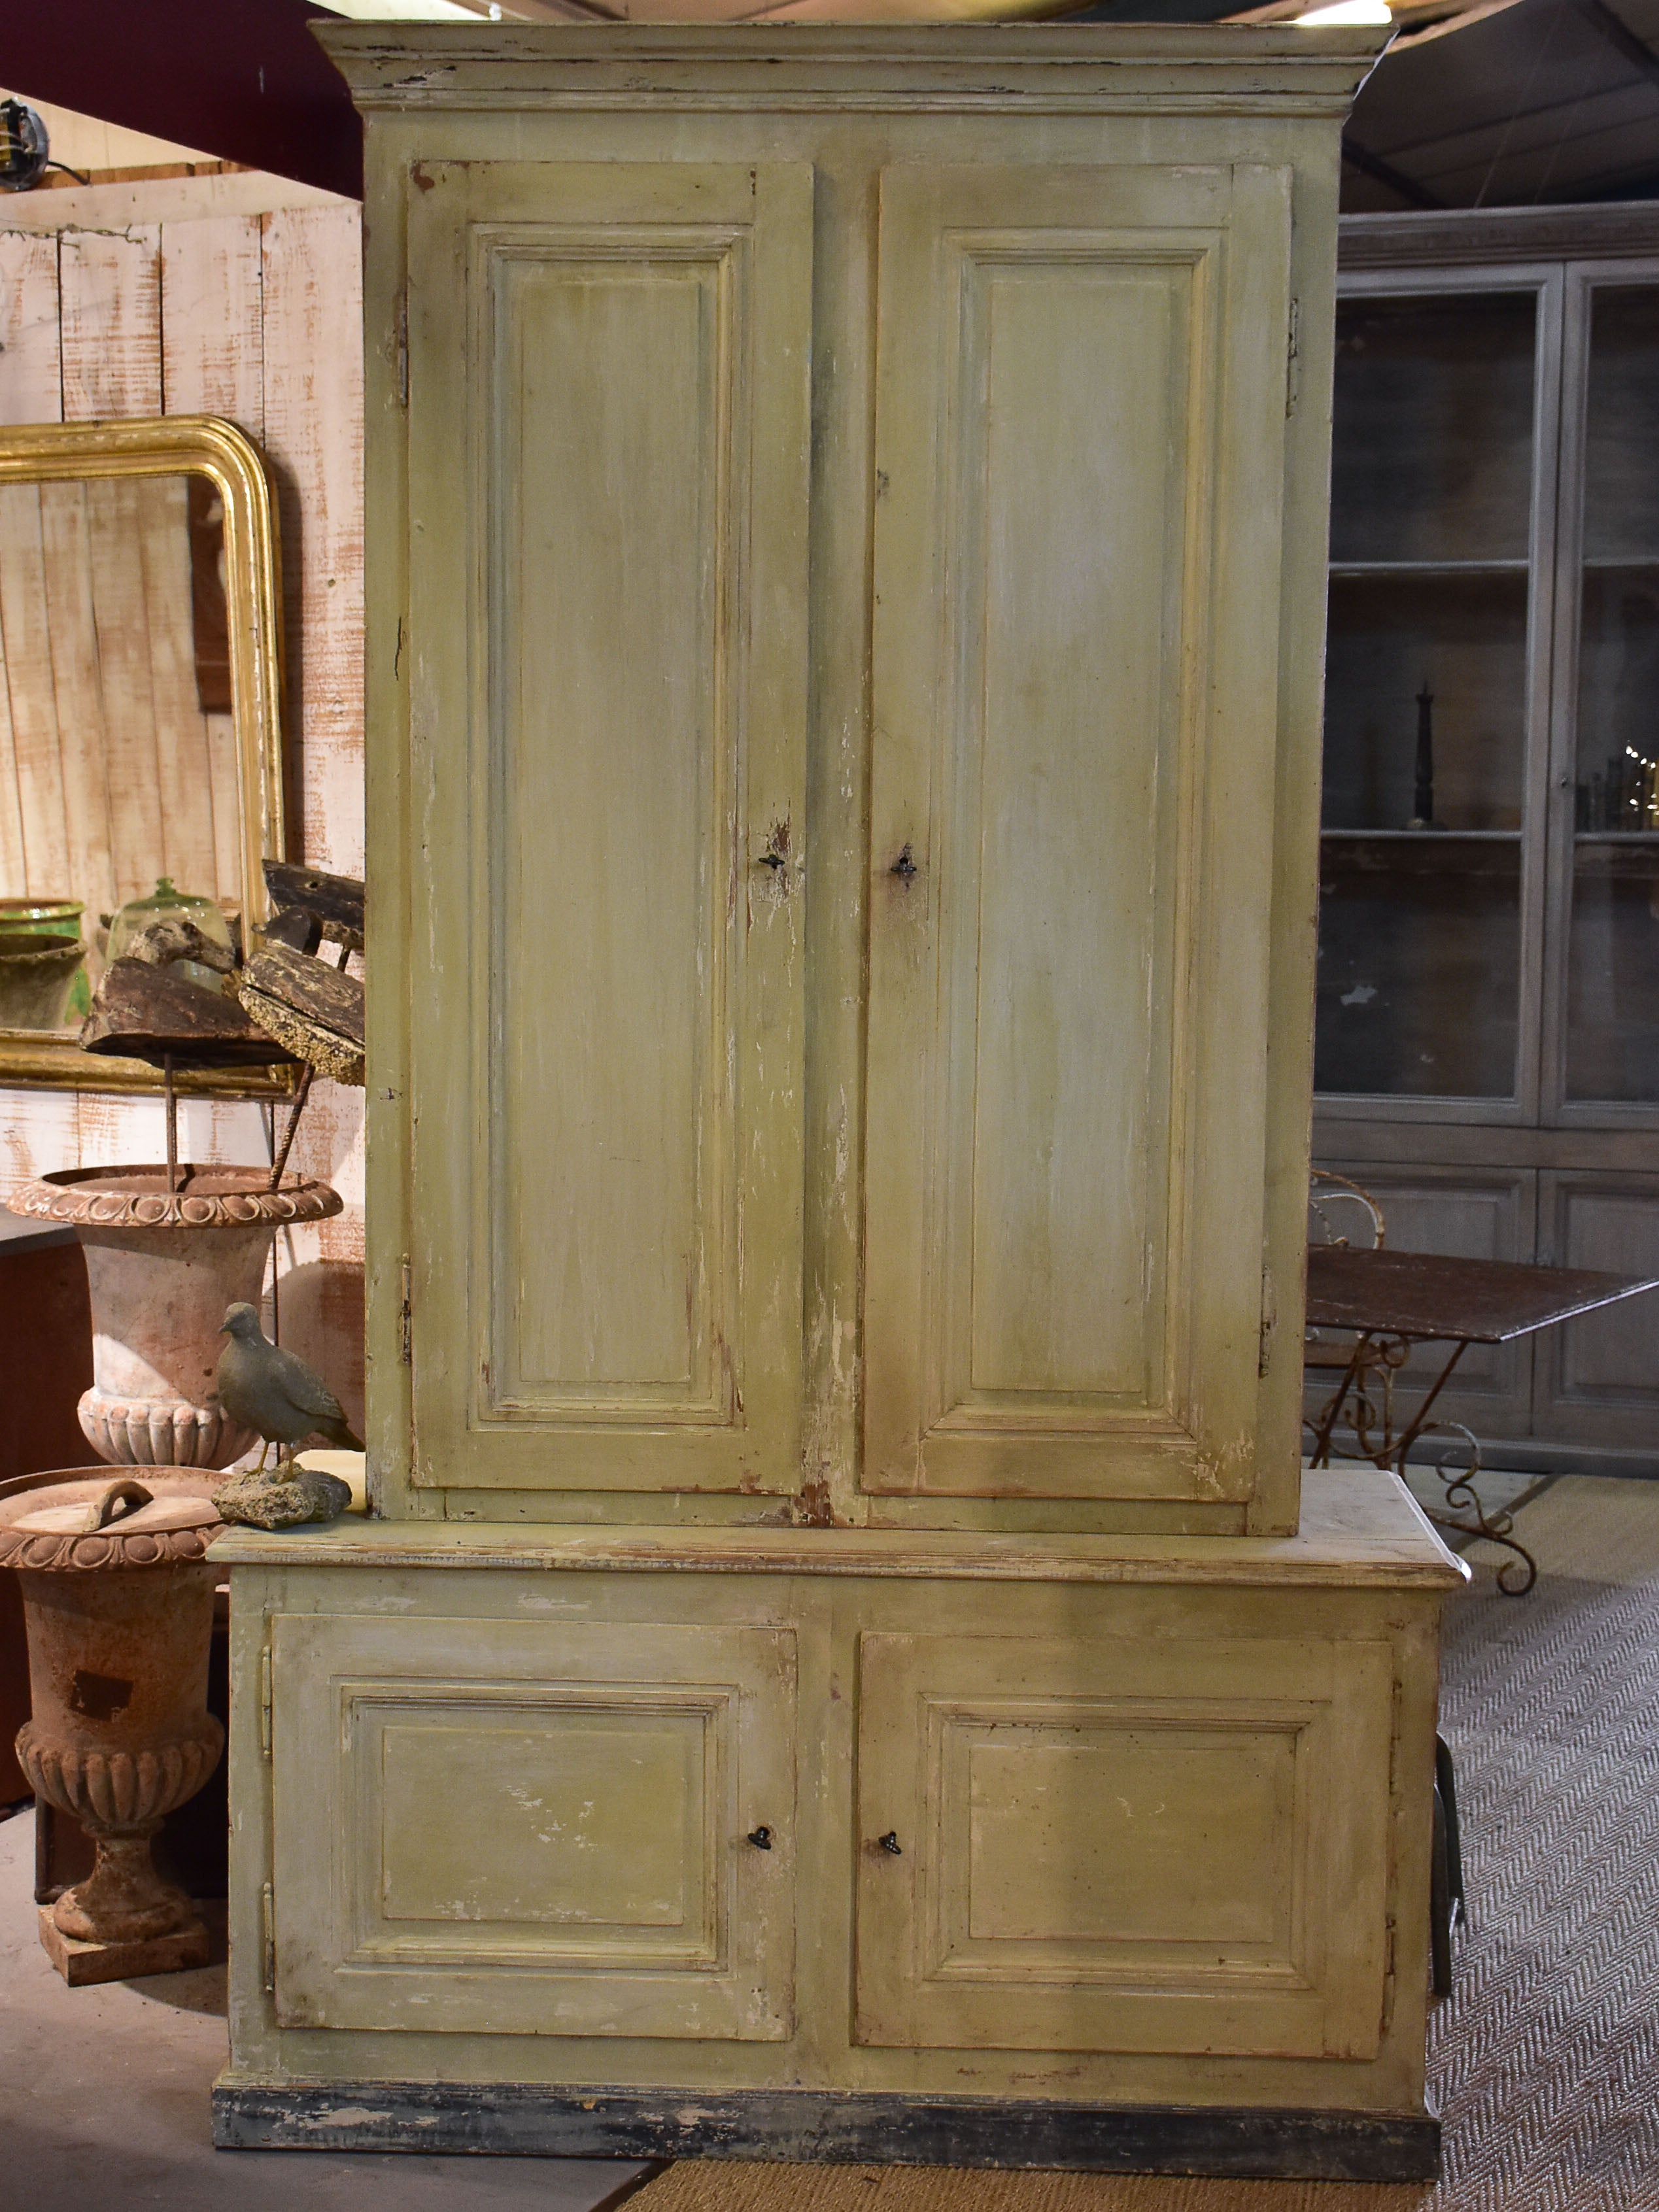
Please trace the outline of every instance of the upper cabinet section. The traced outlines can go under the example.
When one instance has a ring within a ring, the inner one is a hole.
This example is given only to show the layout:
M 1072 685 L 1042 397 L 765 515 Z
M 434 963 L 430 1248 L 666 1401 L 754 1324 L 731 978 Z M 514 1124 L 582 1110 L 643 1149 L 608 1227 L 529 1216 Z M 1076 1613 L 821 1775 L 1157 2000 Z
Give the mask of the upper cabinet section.
M 1270 1345 L 1296 1345 L 1304 1206 L 1267 1202 L 1305 1158 L 1319 669 L 1338 127 L 1376 37 L 1261 29 L 478 27 L 327 31 L 369 118 L 372 593 L 369 780 L 378 986 L 370 1094 L 373 1452 L 396 1509 L 465 1514 L 1236 1530 L 1295 1527 L 1297 1393 Z

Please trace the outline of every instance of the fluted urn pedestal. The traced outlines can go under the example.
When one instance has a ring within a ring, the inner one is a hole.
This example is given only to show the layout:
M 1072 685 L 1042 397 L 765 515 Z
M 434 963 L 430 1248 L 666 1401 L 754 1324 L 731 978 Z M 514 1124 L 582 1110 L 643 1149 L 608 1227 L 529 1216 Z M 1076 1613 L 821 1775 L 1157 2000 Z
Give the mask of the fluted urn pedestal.
M 326 1183 L 286 1175 L 277 1190 L 267 1189 L 268 1171 L 248 1166 L 184 1166 L 171 1193 L 164 1164 L 64 1170 L 28 1182 L 7 1200 L 12 1212 L 73 1226 L 85 1254 L 94 1333 L 94 1382 L 77 1408 L 83 1432 L 103 1458 L 118 1465 L 224 1468 L 257 1440 L 220 1407 L 214 1383 L 225 1309 L 234 1301 L 258 1302 L 271 1241 L 278 1228 L 319 1221 L 339 1212 L 343 1200 Z
M 224 1732 L 206 1705 L 216 1571 L 204 1555 L 222 1527 L 207 1495 L 217 1475 L 161 1468 L 135 1477 L 76 1474 L 0 1500 L 0 1565 L 18 1572 L 28 1639 L 32 1715 L 17 1736 L 17 1757 L 36 1795 L 78 1821 L 96 1848 L 93 1874 L 40 1911 L 41 1942 L 70 1984 L 106 1981 L 208 1964 L 210 1936 L 192 1899 L 156 1874 L 149 1846 L 166 1814 L 193 1796 L 219 1762 Z

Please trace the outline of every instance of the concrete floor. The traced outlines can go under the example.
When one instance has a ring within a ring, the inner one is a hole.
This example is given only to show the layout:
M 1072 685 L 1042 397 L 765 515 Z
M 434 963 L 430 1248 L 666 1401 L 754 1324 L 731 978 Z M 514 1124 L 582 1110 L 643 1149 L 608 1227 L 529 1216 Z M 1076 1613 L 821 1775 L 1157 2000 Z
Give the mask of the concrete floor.
M 223 1966 L 70 1991 L 58 1977 L 40 1945 L 33 1898 L 33 1819 L 27 1812 L 0 1822 L 0 2204 L 40 2212 L 128 2212 L 152 2205 L 176 2212 L 288 2212 L 302 2202 L 307 2212 L 501 2212 L 532 2206 L 538 2212 L 595 2212 L 629 2191 L 645 2169 L 617 2162 L 292 2152 L 215 2152 L 210 2138 L 209 2087 L 227 2057 Z

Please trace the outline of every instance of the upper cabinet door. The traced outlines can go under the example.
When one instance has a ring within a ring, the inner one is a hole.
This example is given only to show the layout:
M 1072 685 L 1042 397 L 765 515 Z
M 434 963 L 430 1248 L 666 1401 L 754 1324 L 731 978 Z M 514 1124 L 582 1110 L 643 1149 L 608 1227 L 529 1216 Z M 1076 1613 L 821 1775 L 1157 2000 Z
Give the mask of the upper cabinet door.
M 409 604 L 412 730 L 413 1393 L 417 1483 L 526 1489 L 793 1490 L 798 1477 L 800 1407 L 801 920 L 812 182 L 804 166 L 418 163 L 410 174 Z
M 1241 1498 L 1252 1490 L 1259 1339 L 1290 238 L 1289 172 L 1261 167 L 1091 168 L 890 168 L 881 185 L 876 506 L 866 1273 L 866 1489 L 1042 1498 Z

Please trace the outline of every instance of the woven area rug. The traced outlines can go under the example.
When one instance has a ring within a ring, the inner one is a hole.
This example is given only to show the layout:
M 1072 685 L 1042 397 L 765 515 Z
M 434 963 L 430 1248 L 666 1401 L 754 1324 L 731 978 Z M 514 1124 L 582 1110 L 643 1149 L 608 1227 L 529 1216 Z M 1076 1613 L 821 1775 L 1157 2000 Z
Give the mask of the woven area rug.
M 1455 1994 L 1431 2012 L 1430 2081 L 1445 2124 L 1444 2177 L 1433 2186 L 1371 2185 L 685 2161 L 669 2169 L 632 2200 L 639 2212 L 1659 2212 L 1659 1483 L 1565 1478 L 1522 1508 L 1522 1534 L 1540 1562 L 1537 1589 L 1520 1601 L 1497 1593 L 1492 1547 L 1474 1547 L 1475 1588 L 1448 1607 L 1442 1725 L 1457 1760 L 1471 1923 L 1457 1940 Z

